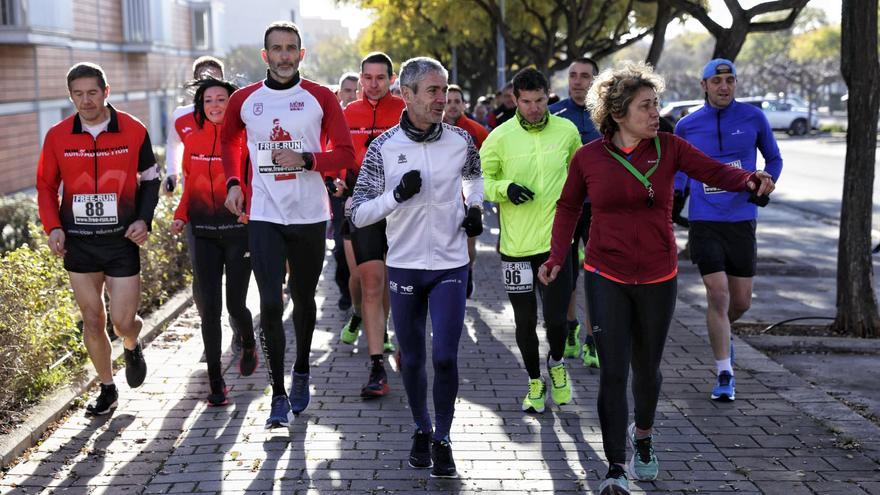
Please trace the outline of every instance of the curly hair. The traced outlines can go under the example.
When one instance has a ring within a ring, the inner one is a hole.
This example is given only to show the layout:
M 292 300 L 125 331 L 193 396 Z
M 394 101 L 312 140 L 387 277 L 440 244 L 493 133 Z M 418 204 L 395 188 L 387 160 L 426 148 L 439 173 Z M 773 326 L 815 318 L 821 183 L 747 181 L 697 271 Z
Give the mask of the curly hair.
M 626 116 L 630 104 L 640 89 L 644 87 L 650 88 L 659 94 L 664 90 L 665 84 L 662 77 L 654 73 L 652 67 L 642 62 L 625 61 L 622 65 L 614 69 L 606 69 L 597 76 L 587 96 L 586 105 L 591 114 L 591 118 L 603 135 L 612 134 L 620 128 L 613 117 L 621 118 Z
M 239 88 L 228 81 L 216 79 L 211 76 L 207 76 L 200 80 L 190 82 L 188 85 L 191 88 L 195 88 L 195 94 L 193 99 L 195 120 L 199 128 L 204 128 L 204 123 L 207 118 L 204 106 L 204 95 L 207 89 L 214 87 L 220 87 L 225 88 L 229 96 Z

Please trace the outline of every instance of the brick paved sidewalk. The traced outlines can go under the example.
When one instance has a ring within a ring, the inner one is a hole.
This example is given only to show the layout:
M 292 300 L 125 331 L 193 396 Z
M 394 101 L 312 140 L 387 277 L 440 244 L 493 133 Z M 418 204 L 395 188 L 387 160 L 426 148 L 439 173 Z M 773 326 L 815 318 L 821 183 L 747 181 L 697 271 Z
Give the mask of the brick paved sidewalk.
M 196 311 L 192 307 L 145 351 L 150 373 L 144 386 L 132 392 L 126 387 L 123 373 L 116 375 L 121 395 L 119 407 L 111 418 L 86 419 L 81 409 L 72 412 L 53 434 L 0 479 L 0 493 L 382 493 L 594 493 L 606 471 L 595 405 L 599 373 L 573 361 L 569 367 L 574 387 L 574 403 L 539 415 L 525 415 L 518 409 L 528 381 L 515 344 L 512 313 L 500 283 L 498 256 L 494 252 L 494 238 L 487 232 L 480 246 L 476 300 L 469 302 L 460 351 L 461 386 L 452 436 L 454 453 L 461 476 L 459 480 L 432 480 L 425 471 L 406 466 L 412 426 L 399 374 L 390 372 L 391 396 L 368 403 L 358 397 L 368 371 L 364 338 L 354 348 L 338 343 L 338 332 L 347 317 L 338 310 L 330 256 L 319 289 L 319 313 L 312 354 L 312 404 L 290 430 L 263 430 L 268 411 L 267 378 L 263 363 L 253 377 L 241 378 L 228 350 L 223 356 L 231 404 L 223 408 L 207 408 L 204 401 L 208 388 Z M 778 493 L 788 495 L 823 493 L 880 493 L 879 465 L 852 447 L 852 442 L 803 414 L 794 402 L 811 401 L 816 410 L 838 411 L 839 404 L 802 388 L 799 379 L 738 340 L 737 402 L 719 405 L 708 400 L 714 369 L 700 315 L 681 299 L 665 354 L 663 394 L 658 409 L 656 446 L 662 469 L 657 482 L 636 483 L 634 493 Z M 293 332 L 288 316 L 288 365 L 293 363 Z

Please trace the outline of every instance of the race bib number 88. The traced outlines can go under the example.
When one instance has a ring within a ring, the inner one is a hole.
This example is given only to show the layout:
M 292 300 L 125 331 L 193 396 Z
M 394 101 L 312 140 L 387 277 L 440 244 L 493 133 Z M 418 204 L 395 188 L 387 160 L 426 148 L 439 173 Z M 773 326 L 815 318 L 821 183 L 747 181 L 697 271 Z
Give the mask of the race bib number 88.
M 531 292 L 533 289 L 533 271 L 530 263 L 526 261 L 520 262 L 502 262 L 504 278 L 505 290 L 509 293 L 516 293 Z
M 74 218 L 74 223 L 78 225 L 112 225 L 118 223 L 118 216 L 117 197 L 116 193 L 110 193 L 108 194 L 79 194 L 73 195 L 72 202 L 72 210 Z

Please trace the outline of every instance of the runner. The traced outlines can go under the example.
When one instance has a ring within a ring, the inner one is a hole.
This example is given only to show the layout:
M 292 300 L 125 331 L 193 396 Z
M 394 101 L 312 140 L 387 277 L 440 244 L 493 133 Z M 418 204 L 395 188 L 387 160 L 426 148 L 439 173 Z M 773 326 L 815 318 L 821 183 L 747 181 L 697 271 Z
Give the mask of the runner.
M 584 203 L 581 215 L 575 230 L 571 256 L 572 268 L 572 292 L 568 310 L 568 335 L 566 341 L 564 356 L 575 358 L 582 354 L 584 367 L 599 368 L 599 362 L 589 318 L 584 319 L 587 332 L 583 346 L 579 343 L 581 326 L 577 318 L 576 286 L 580 271 L 581 240 L 585 249 L 588 241 L 591 215 L 591 204 L 587 196 Z M 597 63 L 591 59 L 584 57 L 573 60 L 569 67 L 568 72 L 569 98 L 548 107 L 551 114 L 570 120 L 577 128 L 580 134 L 581 143 L 585 144 L 601 137 L 592 122 L 589 111 L 586 107 L 586 96 L 594 78 L 599 72 Z
M 444 113 L 443 122 L 447 124 L 462 128 L 470 134 L 478 151 L 488 135 L 488 131 L 479 123 L 469 118 L 464 114 L 467 108 L 467 104 L 464 100 L 463 92 L 460 86 L 453 84 L 449 86 L 447 93 L 447 101 Z M 469 266 L 466 296 L 469 300 L 473 295 L 475 285 L 475 281 L 473 275 L 473 271 L 476 260 L 476 243 L 477 237 L 469 237 L 468 242 Z
M 353 161 L 353 150 L 340 105 L 332 91 L 311 81 L 300 78 L 298 67 L 305 54 L 298 27 L 291 22 L 279 21 L 269 25 L 265 31 L 262 58 L 268 67 L 267 78 L 235 92 L 230 99 L 221 135 L 223 165 L 227 179 L 226 205 L 237 217 L 245 213 L 245 200 L 242 185 L 251 185 L 252 196 L 247 204 L 249 243 L 253 270 L 260 294 L 261 338 L 272 388 L 272 404 L 266 428 L 288 425 L 292 418 L 306 409 L 310 401 L 309 378 L 309 356 L 316 315 L 315 291 L 323 265 L 327 221 L 330 217 L 329 203 L 322 175 L 342 169 Z M 281 288 L 287 260 L 291 273 L 288 284 L 293 304 L 293 320 L 296 337 L 297 356 L 292 371 L 291 392 L 287 394 L 284 382 L 284 357 L 286 342 L 282 321 L 283 304 Z M 240 167 L 241 142 L 246 142 L 250 159 L 246 168 Z M 324 151 L 327 139 L 333 151 Z M 270 137 L 291 138 L 274 142 Z
M 343 109 L 344 108 L 357 99 L 357 95 L 359 80 L 359 74 L 352 72 L 347 72 L 340 77 L 338 87 L 337 96 Z
M 760 195 L 767 195 L 775 188 L 770 176 L 762 171 L 750 173 L 720 164 L 675 135 L 659 132 L 658 94 L 663 88 L 663 81 L 647 65 L 627 63 L 623 68 L 601 72 L 587 96 L 592 119 L 604 136 L 581 148 L 575 155 L 555 214 L 551 255 L 539 272 L 539 279 L 550 282 L 569 265 L 570 240 L 588 192 L 593 204 L 591 229 L 584 267 L 591 318 L 601 363 L 598 408 L 604 450 L 610 469 L 600 487 L 601 495 L 629 494 L 627 474 L 640 480 L 654 480 L 660 467 L 653 446 L 653 424 L 662 381 L 660 370 L 663 349 L 676 302 L 677 280 L 677 255 L 671 220 L 674 175 L 679 169 L 714 186 L 730 190 L 755 190 Z M 626 389 L 631 365 L 635 421 L 627 427 L 629 412 Z M 634 455 L 626 464 L 627 439 Z
M 706 289 L 708 306 L 706 320 L 717 373 L 716 383 L 710 395 L 712 400 L 735 401 L 735 382 L 732 364 L 734 353 L 731 338 L 731 324 L 739 319 L 750 307 L 757 260 L 756 227 L 757 207 L 747 192 L 727 192 L 681 175 L 677 177 L 676 188 L 681 196 L 687 187 L 690 191 L 688 219 L 690 223 L 689 238 L 691 261 L 698 266 Z M 765 162 L 764 170 L 777 182 L 783 165 L 777 144 L 766 116 L 760 108 L 737 102 L 735 96 L 737 81 L 735 65 L 730 60 L 714 59 L 704 66 L 701 83 L 707 104 L 683 118 L 676 124 L 675 133 L 711 157 L 732 167 L 752 172 L 756 171 L 756 151 L 760 150 Z
M 499 126 L 508 120 L 514 117 L 517 109 L 512 82 L 507 82 L 500 92 L 497 101 L 498 105 L 489 115 L 489 127 L 493 129 Z
M 182 167 L 185 179 L 183 195 L 176 210 L 171 228 L 172 233 L 179 234 L 189 225 L 195 238 L 191 248 L 193 255 L 193 289 L 199 291 L 199 296 L 194 298 L 201 317 L 201 330 L 205 352 L 210 388 L 207 401 L 210 406 L 228 405 L 226 385 L 221 372 L 221 328 L 223 273 L 226 272 L 226 301 L 231 325 L 237 330 L 233 333 L 242 339 L 243 348 L 239 360 L 239 371 L 242 376 L 251 376 L 258 363 L 252 316 L 246 305 L 251 266 L 248 248 L 246 220 L 234 217 L 224 206 L 226 181 L 220 152 L 220 132 L 229 98 L 236 88 L 229 82 L 208 78 L 197 83 L 194 101 L 195 129 L 184 137 L 184 153 Z
M 347 344 L 354 344 L 357 340 L 361 318 L 366 335 L 371 364 L 368 380 L 361 392 L 362 398 L 376 398 L 386 395 L 390 391 L 384 366 L 383 352 L 393 352 L 394 348 L 387 331 L 389 300 L 385 262 L 387 243 L 384 220 L 364 227 L 355 227 L 349 220 L 343 228 L 345 252 L 350 271 L 349 290 L 352 295 L 354 311 L 349 321 L 342 330 L 341 341 Z M 343 188 L 350 193 L 354 188 L 359 170 L 371 142 L 384 132 L 399 123 L 401 114 L 405 106 L 403 100 L 390 94 L 389 88 L 394 79 L 392 60 L 385 53 L 375 52 L 366 56 L 361 63 L 360 82 L 363 97 L 347 106 L 344 112 L 355 149 L 355 168 L 346 170 Z
M 534 274 L 549 256 L 551 228 L 557 202 L 567 175 L 569 162 L 581 144 L 577 129 L 567 120 L 548 114 L 547 102 L 549 84 L 545 76 L 535 69 L 526 68 L 513 77 L 513 89 L 516 100 L 516 116 L 492 131 L 484 143 L 481 152 L 487 200 L 499 203 L 500 229 L 500 250 L 505 287 L 514 312 L 517 342 L 529 378 L 528 389 L 522 404 L 522 411 L 541 413 L 545 410 L 546 385 L 541 373 L 538 337 L 536 331 L 538 316 L 536 293 L 540 293 L 550 351 L 546 363 L 551 382 L 550 393 L 558 407 L 571 401 L 571 386 L 563 355 L 567 333 L 566 313 L 571 295 L 571 273 L 570 266 L 550 285 L 535 284 Z
M 468 262 L 466 239 L 482 233 L 481 205 L 483 192 L 479 157 L 470 137 L 464 130 L 441 123 L 446 96 L 447 72 L 437 60 L 421 57 L 408 60 L 401 68 L 400 81 L 406 108 L 399 125 L 384 133 L 371 143 L 355 188 L 352 206 L 352 221 L 359 229 L 387 218 L 388 255 L 387 260 L 393 319 L 402 354 L 401 372 L 416 428 L 409 460 L 410 467 L 425 468 L 433 466 L 431 477 L 457 477 L 450 441 L 450 433 L 458 387 L 457 351 L 463 327 L 465 304 L 465 280 Z M 433 431 L 427 404 L 426 343 L 426 316 L 431 313 L 434 377 L 433 392 L 436 427 Z
M 105 283 L 110 297 L 110 317 L 115 334 L 123 338 L 126 379 L 130 388 L 140 387 L 146 376 L 147 368 L 139 338 L 143 323 L 137 312 L 140 295 L 140 269 L 139 248 L 148 238 L 160 186 L 159 173 L 147 130 L 139 120 L 124 112 L 118 111 L 106 102 L 110 91 L 103 68 L 91 63 L 78 63 L 67 72 L 67 87 L 77 112 L 53 126 L 46 135 L 37 170 L 37 187 L 40 219 L 48 236 L 49 249 L 56 255 L 64 258 L 75 299 L 82 315 L 84 342 L 101 384 L 99 397 L 85 408 L 88 414 L 103 415 L 117 406 L 118 393 L 113 378 L 110 343 L 106 330 L 106 313 L 103 297 Z

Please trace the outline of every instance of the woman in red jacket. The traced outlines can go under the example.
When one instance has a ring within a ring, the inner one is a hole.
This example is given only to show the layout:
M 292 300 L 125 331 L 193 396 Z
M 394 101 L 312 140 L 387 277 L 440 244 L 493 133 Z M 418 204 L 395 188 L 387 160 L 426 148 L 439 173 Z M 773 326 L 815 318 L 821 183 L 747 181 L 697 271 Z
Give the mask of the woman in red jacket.
M 224 205 L 226 194 L 226 180 L 221 156 L 220 133 L 229 97 L 236 88 L 228 82 L 210 78 L 195 83 L 194 112 L 197 128 L 185 137 L 182 167 L 185 178 L 183 194 L 170 230 L 178 235 L 189 222 L 194 236 L 194 244 L 188 247 L 193 250 L 195 288 L 199 293 L 194 296 L 201 318 L 201 326 L 210 383 L 209 406 L 227 405 L 227 389 L 221 373 L 221 327 L 223 274 L 225 267 L 227 308 L 230 318 L 230 323 L 241 337 L 242 351 L 239 363 L 239 371 L 244 377 L 252 374 L 258 363 L 251 313 L 245 305 L 251 270 L 249 254 L 246 219 L 235 217 Z
M 570 248 L 573 231 L 587 193 L 592 201 L 592 221 L 584 266 L 588 300 L 601 365 L 598 407 L 604 449 L 610 468 L 600 488 L 601 495 L 629 494 L 627 474 L 640 480 L 655 479 L 659 469 L 652 442 L 652 428 L 662 380 L 659 367 L 676 300 L 677 252 L 671 219 L 674 174 L 680 169 L 701 182 L 729 191 L 751 190 L 765 196 L 775 188 L 769 175 L 761 171 L 751 173 L 716 162 L 679 137 L 659 131 L 658 93 L 663 89 L 663 80 L 644 64 L 627 64 L 622 68 L 603 72 L 592 85 L 587 102 L 592 118 L 604 137 L 582 147 L 573 157 L 554 220 L 550 259 L 539 269 L 539 279 L 544 283 L 554 280 Z M 633 371 L 634 423 L 627 427 L 629 410 L 626 390 L 630 365 Z M 626 463 L 627 440 L 635 452 Z

